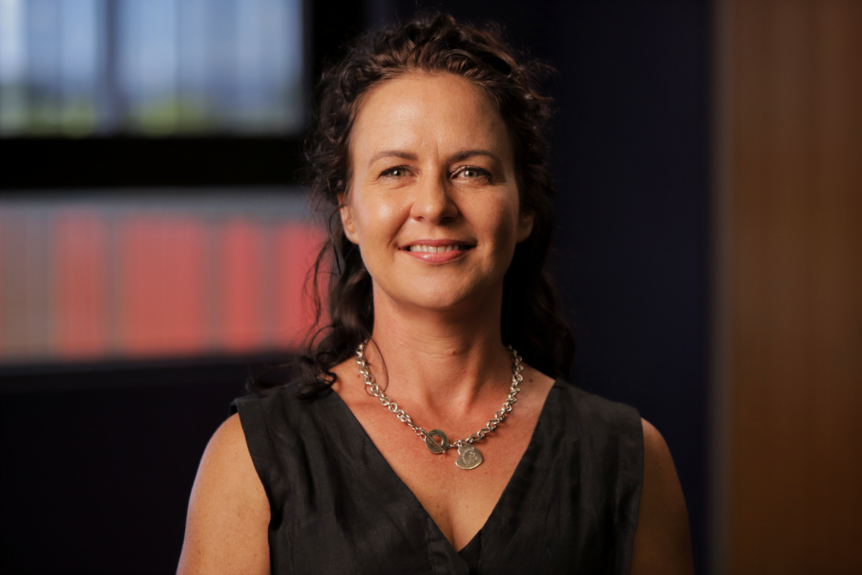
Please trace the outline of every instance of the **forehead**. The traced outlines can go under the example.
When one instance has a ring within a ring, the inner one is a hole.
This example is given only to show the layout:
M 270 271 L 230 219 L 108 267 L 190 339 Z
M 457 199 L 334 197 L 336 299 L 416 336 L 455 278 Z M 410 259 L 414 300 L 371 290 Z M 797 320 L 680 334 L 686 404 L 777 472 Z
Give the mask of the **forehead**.
M 350 143 L 351 155 L 357 161 L 360 156 L 377 153 L 381 148 L 394 149 L 434 146 L 439 152 L 444 148 L 492 148 L 503 157 L 511 158 L 511 147 L 506 126 L 495 104 L 485 92 L 468 79 L 446 73 L 411 72 L 380 84 L 372 89 L 361 101 L 352 132 Z

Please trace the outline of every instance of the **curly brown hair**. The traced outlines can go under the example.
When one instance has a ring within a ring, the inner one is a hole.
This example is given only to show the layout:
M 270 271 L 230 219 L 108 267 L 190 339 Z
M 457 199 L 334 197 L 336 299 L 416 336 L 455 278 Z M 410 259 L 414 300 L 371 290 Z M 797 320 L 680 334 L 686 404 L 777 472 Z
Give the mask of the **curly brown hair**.
M 371 336 L 374 320 L 372 281 L 357 247 L 346 238 L 339 215 L 339 195 L 347 192 L 351 181 L 349 143 L 351 130 L 364 95 L 380 83 L 412 71 L 455 74 L 471 81 L 491 98 L 506 123 L 513 145 L 521 207 L 535 215 L 531 236 L 519 244 L 504 279 L 502 333 L 504 341 L 519 350 L 526 361 L 539 370 L 553 376 L 568 376 L 575 353 L 574 336 L 559 311 L 557 294 L 546 266 L 553 226 L 552 199 L 555 191 L 547 165 L 549 147 L 546 132 L 551 113 L 551 100 L 538 92 L 538 81 L 553 69 L 522 57 L 503 40 L 500 28 L 493 25 L 480 28 L 437 12 L 427 12 L 408 22 L 365 34 L 349 45 L 344 59 L 324 71 L 316 87 L 316 105 L 312 129 L 305 145 L 305 180 L 313 210 L 325 217 L 329 233 L 310 276 L 317 321 L 306 339 L 306 352 L 297 359 L 299 395 L 309 398 L 330 387 L 336 378 L 331 369 L 351 356 L 359 344 Z M 265 391 L 259 383 L 251 385 L 257 392 Z M 329 314 L 324 324 L 324 301 Z

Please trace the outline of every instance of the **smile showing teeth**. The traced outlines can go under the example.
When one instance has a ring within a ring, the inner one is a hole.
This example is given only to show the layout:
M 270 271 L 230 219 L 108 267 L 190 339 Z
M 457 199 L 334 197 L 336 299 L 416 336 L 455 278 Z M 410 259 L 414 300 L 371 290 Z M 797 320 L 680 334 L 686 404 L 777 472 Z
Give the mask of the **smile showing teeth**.
M 408 250 L 412 252 L 417 252 L 438 253 L 451 251 L 468 249 L 468 246 L 453 245 L 439 246 L 418 245 L 418 244 L 409 246 Z

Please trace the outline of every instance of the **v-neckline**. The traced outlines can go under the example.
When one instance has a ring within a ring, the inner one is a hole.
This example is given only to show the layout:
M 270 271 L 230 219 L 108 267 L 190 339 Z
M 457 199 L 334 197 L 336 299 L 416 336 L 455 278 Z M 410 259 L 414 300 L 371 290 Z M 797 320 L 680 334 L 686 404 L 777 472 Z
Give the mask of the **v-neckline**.
M 548 417 L 547 413 L 550 405 L 549 399 L 555 388 L 561 384 L 559 379 L 555 379 L 544 399 L 541 411 L 534 427 L 528 444 L 487 519 L 483 525 L 461 549 L 457 550 L 446 537 L 440 527 L 405 481 L 398 475 L 368 434 L 356 416 L 339 394 L 333 391 L 330 395 L 336 396 L 335 402 L 345 413 L 345 419 L 351 426 L 355 427 L 359 437 L 370 447 L 367 452 L 378 461 L 379 466 L 389 475 L 389 479 L 403 491 L 406 497 L 426 520 L 431 527 L 435 537 L 443 541 L 448 550 L 461 560 L 466 561 L 459 553 L 471 546 L 497 517 L 502 511 L 504 501 L 512 490 L 512 486 L 516 479 L 524 474 L 524 469 L 528 464 L 528 458 L 534 449 L 539 429 Z M 373 494 L 379 498 L 378 489 L 370 489 Z M 356 462 L 351 459 L 350 464 L 355 467 Z M 390 504 L 390 498 L 383 503 Z M 361 477 L 361 472 L 356 474 Z

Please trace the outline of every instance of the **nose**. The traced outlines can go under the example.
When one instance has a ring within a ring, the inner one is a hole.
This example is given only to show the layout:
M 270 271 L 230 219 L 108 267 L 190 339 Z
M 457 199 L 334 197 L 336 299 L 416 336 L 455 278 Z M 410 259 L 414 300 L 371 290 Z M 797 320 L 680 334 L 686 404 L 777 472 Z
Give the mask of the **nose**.
M 415 195 L 410 214 L 414 220 L 427 222 L 436 225 L 448 223 L 456 218 L 459 212 L 451 193 L 452 192 L 445 174 L 438 177 L 425 178 L 415 187 Z

